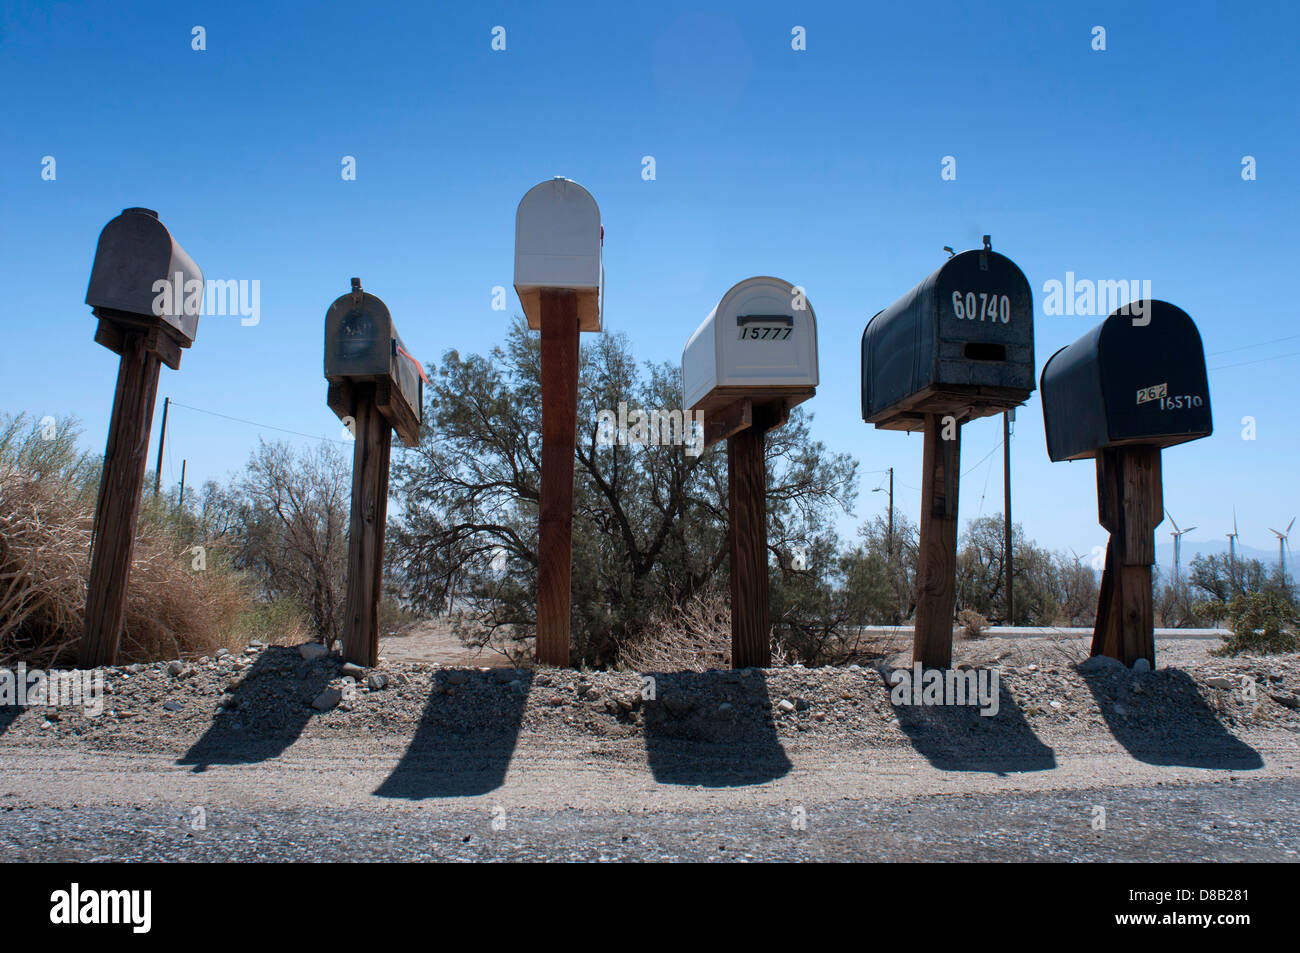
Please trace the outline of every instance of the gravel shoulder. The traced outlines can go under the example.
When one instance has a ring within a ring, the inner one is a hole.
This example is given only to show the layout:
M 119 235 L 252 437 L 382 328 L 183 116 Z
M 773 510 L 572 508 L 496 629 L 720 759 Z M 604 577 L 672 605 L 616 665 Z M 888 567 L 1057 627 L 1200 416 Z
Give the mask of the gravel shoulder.
M 370 672 L 347 673 L 336 656 L 307 661 L 295 647 L 253 647 L 240 657 L 106 670 L 106 710 L 96 719 L 68 709 L 0 709 L 0 847 L 18 859 L 51 829 L 99 831 L 78 848 L 95 856 L 144 856 L 151 827 L 196 810 L 241 830 L 265 829 L 271 857 L 289 858 L 276 825 L 300 811 L 325 835 L 335 824 L 380 834 L 395 822 L 428 826 L 429 838 L 511 817 L 536 836 L 501 857 L 528 857 L 552 844 L 555 857 L 617 854 L 628 824 L 663 839 L 645 849 L 710 860 L 709 831 L 770 831 L 750 846 L 754 857 L 779 857 L 794 812 L 826 819 L 826 857 L 900 856 L 898 843 L 861 821 L 865 810 L 896 833 L 923 811 L 940 825 L 926 857 L 963 856 L 954 844 L 973 843 L 970 810 L 985 818 L 979 830 L 1002 830 L 992 818 L 1019 816 L 1020 835 L 989 839 L 988 857 L 1032 857 L 1040 840 L 1046 857 L 1095 856 L 1062 833 L 1098 801 L 1165 812 L 1187 843 L 1179 855 L 1294 859 L 1295 831 L 1274 830 L 1269 804 L 1296 798 L 1300 783 L 1300 711 L 1291 706 L 1300 684 L 1300 656 L 1214 658 L 1207 642 L 1161 643 L 1155 672 L 1077 670 L 1089 650 L 1085 639 L 958 642 L 954 664 L 997 668 L 1000 684 L 998 715 L 984 718 L 971 708 L 893 706 L 882 673 L 871 668 L 675 673 L 588 673 L 555 670 L 463 669 L 389 659 Z M 1239 843 L 1202 832 L 1192 803 L 1224 797 L 1237 806 L 1236 824 L 1255 833 Z M 1129 842 L 1138 860 L 1152 854 L 1135 835 Z M 134 842 L 114 840 L 136 821 Z M 393 842 L 392 857 L 418 856 Z M 907 663 L 900 646 L 885 664 Z M 184 842 L 199 851 L 201 836 Z

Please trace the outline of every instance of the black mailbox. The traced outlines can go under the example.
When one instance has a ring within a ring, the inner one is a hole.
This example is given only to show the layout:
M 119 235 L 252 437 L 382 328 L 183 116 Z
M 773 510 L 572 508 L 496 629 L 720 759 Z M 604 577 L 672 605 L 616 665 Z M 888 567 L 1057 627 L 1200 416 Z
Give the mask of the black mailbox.
M 1202 342 L 1193 320 L 1182 309 L 1163 301 L 1151 300 L 1122 307 L 1078 340 L 1056 352 L 1043 367 L 1041 387 L 1048 452 L 1052 462 L 1095 457 L 1101 449 L 1129 445 L 1146 445 L 1163 448 L 1212 434 L 1211 406 Z
M 158 342 L 156 334 L 150 348 L 158 350 L 170 367 L 179 364 L 179 348 L 190 348 L 195 338 L 204 295 L 204 280 L 201 270 L 160 221 L 155 210 L 129 207 L 105 226 L 99 237 L 85 301 L 102 321 L 98 340 L 120 353 L 120 338 L 109 328 L 102 327 L 105 322 L 116 328 L 141 327 L 162 332 L 166 339 Z
M 1022 404 L 1035 389 L 1032 288 L 1016 263 L 989 248 L 986 238 L 985 247 L 956 254 L 899 300 L 873 317 L 862 335 L 862 419 L 883 429 L 920 430 L 927 414 L 951 414 L 963 419 L 981 418 Z
M 353 414 L 353 388 L 360 383 L 374 383 L 376 387 L 376 405 L 406 446 L 418 445 L 422 406 L 423 371 L 418 362 L 406 349 L 395 328 L 388 307 L 376 296 L 362 291 L 359 279 L 353 278 L 353 291 L 337 298 L 328 309 L 325 321 L 324 377 L 330 382 L 327 399 L 330 407 L 342 420 Z

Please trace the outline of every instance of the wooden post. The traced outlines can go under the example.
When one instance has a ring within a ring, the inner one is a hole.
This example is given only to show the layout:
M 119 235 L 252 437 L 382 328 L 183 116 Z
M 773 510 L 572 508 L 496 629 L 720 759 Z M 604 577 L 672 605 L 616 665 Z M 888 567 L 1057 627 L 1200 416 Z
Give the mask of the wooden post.
M 115 664 L 126 613 L 127 592 L 142 490 L 144 484 L 150 429 L 161 365 L 159 354 L 146 347 L 146 331 L 128 328 L 121 333 L 120 363 L 94 522 L 83 634 L 78 656 L 81 669 Z
M 923 478 L 920 524 L 917 607 L 915 619 L 913 660 L 928 668 L 948 668 L 951 663 L 953 616 L 956 592 L 955 584 L 960 450 L 960 422 L 950 415 L 926 414 L 924 427 Z M 943 439 L 944 430 L 951 428 L 952 439 Z
M 346 660 L 367 667 L 377 665 L 379 644 L 379 608 L 382 588 L 383 554 L 392 431 L 390 422 L 377 409 L 375 384 L 358 383 L 353 386 L 354 402 L 353 412 L 355 435 L 345 618 L 343 653 Z
M 1107 548 L 1091 654 L 1111 656 L 1131 667 L 1138 658 L 1145 658 L 1154 669 L 1154 618 L 1152 600 L 1152 566 L 1155 561 L 1154 531 L 1163 518 L 1163 507 L 1160 448 L 1140 445 L 1105 449 L 1097 456 L 1097 475 L 1099 523 L 1110 532 Z
M 732 637 L 732 668 L 771 667 L 771 651 L 767 557 L 766 487 L 764 439 L 769 423 L 767 411 L 753 408 L 753 424 L 727 437 Z
M 1003 411 L 1004 435 L 1004 556 L 1006 599 L 1006 625 L 1014 627 L 1013 554 L 1013 537 L 1010 454 L 1010 411 Z
M 572 291 L 542 290 L 540 294 L 541 324 L 542 455 L 540 481 L 538 567 L 538 602 L 536 659 L 539 664 L 564 667 L 570 663 L 570 634 L 574 458 L 576 438 L 579 341 L 578 298 Z

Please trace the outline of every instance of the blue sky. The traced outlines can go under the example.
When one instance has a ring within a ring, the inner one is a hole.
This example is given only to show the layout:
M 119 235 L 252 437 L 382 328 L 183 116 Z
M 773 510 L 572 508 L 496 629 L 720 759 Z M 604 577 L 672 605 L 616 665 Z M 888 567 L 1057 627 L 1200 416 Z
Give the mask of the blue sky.
M 355 275 L 386 301 L 411 352 L 428 361 L 450 348 L 481 353 L 503 339 L 512 313 L 491 310 L 491 288 L 511 285 L 514 207 L 530 185 L 556 174 L 575 178 L 596 196 L 605 226 L 606 328 L 627 334 L 640 359 L 677 361 L 689 335 L 732 283 L 754 274 L 773 274 L 804 286 L 819 319 L 821 372 L 813 432 L 833 449 L 856 455 L 865 474 L 855 523 L 885 507 L 881 469 L 896 467 L 897 505 L 914 519 L 919 506 L 921 438 L 868 428 L 859 418 L 859 338 L 866 321 L 942 263 L 942 246 L 975 247 L 983 234 L 1022 267 L 1035 291 L 1037 366 L 1101 319 L 1042 314 L 1043 283 L 1054 278 L 1142 279 L 1197 320 L 1207 350 L 1216 434 L 1165 452 L 1165 503 L 1180 524 L 1200 526 L 1183 545 L 1222 538 L 1235 503 L 1244 544 L 1275 551 L 1271 533 L 1300 510 L 1295 477 L 1300 428 L 1290 402 L 1300 358 L 1300 330 L 1294 326 L 1299 69 L 1293 52 L 1300 16 L 1294 4 L 964 3 L 490 5 L 189 3 L 6 3 L 0 27 L 4 138 L 0 143 L 0 269 L 8 310 L 0 410 L 80 417 L 88 448 L 103 449 L 117 359 L 92 341 L 94 322 L 83 300 L 97 231 L 125 206 L 153 207 L 209 278 L 261 280 L 261 323 L 206 316 L 179 372 L 163 369 L 153 447 L 163 399 L 308 434 L 339 438 L 321 374 L 323 311 Z M 1014 516 L 1039 542 L 1084 553 L 1101 543 L 1092 463 L 1050 464 L 1037 395 L 1019 412 L 1013 446 Z M 164 480 L 222 478 L 243 467 L 258 438 L 313 441 L 181 408 L 169 420 Z M 961 519 L 1001 511 L 1000 417 L 964 428 Z M 342 156 L 356 156 L 357 180 L 340 178 Z M 1242 181 L 1242 156 L 1256 157 L 1257 180 Z M 957 158 L 956 180 L 940 180 L 943 156 Z M 191 50 L 192 26 L 206 28 L 206 51 Z M 806 51 L 791 50 L 793 26 L 806 28 Z M 1242 417 L 1255 417 L 1258 439 L 1242 440 Z M 496 25 L 506 27 L 506 51 L 490 49 Z M 655 156 L 657 179 L 641 179 L 644 155 Z M 45 155 L 56 157 L 56 180 L 41 179 Z M 1091 49 L 1096 25 L 1106 28 L 1106 51 Z

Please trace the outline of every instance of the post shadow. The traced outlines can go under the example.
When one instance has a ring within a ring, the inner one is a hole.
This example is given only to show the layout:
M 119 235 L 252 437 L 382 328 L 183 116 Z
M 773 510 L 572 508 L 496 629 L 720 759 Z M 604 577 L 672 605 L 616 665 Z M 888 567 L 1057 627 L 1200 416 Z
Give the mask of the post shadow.
M 21 715 L 24 709 L 18 706 L 4 706 L 0 708 L 0 736 L 2 736 L 16 719 Z
M 980 705 L 894 705 L 891 698 L 891 707 L 916 751 L 939 770 L 990 772 L 1001 775 L 1054 769 L 1057 765 L 1053 749 L 1042 742 L 1031 728 L 1014 698 L 999 677 L 997 714 L 980 715 Z M 880 671 L 886 692 L 891 688 L 887 680 L 887 670 Z
M 394 770 L 375 791 L 376 796 L 412 800 L 483 795 L 502 786 L 517 742 L 533 676 L 532 671 L 513 671 L 513 678 L 505 682 L 494 672 L 442 669 L 435 674 L 434 684 L 411 743 Z M 518 681 L 523 688 L 513 687 L 509 682 Z M 462 684 L 453 684 L 463 676 L 467 678 Z
M 1182 670 L 1164 668 L 1140 675 L 1123 669 L 1080 672 L 1115 739 L 1136 759 L 1153 765 L 1244 770 L 1263 768 L 1263 759 L 1257 751 L 1227 730 L 1201 696 L 1193 679 Z
M 177 761 L 178 765 L 192 766 L 195 773 L 206 771 L 212 765 L 253 764 L 279 756 L 295 742 L 312 718 L 319 713 L 311 706 L 314 700 L 339 673 L 341 662 L 335 655 L 308 662 L 302 658 L 296 647 L 271 646 L 265 649 L 242 675 L 238 684 L 228 693 L 236 702 L 235 707 L 220 709 L 201 738 Z
M 765 783 L 784 776 L 793 768 L 780 742 L 772 714 L 772 706 L 765 675 L 758 669 L 704 673 L 684 672 L 653 675 L 657 698 L 643 702 L 647 761 L 657 783 L 711 787 L 733 787 Z M 731 708 L 718 710 L 724 702 Z

